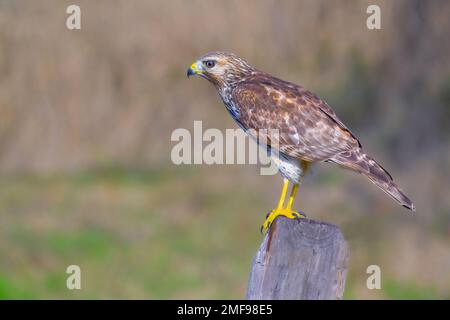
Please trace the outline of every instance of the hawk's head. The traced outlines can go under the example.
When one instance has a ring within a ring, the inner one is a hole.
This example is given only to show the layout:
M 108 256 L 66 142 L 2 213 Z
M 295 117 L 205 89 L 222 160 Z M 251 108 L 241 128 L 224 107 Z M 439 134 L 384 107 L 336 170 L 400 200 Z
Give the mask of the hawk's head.
M 252 73 L 255 69 L 252 67 L 244 60 L 232 53 L 220 52 L 210 52 L 203 56 L 192 64 L 187 71 L 187 76 L 198 75 L 209 80 L 211 82 L 216 86 L 220 88 L 226 86 L 231 85 L 237 81 Z

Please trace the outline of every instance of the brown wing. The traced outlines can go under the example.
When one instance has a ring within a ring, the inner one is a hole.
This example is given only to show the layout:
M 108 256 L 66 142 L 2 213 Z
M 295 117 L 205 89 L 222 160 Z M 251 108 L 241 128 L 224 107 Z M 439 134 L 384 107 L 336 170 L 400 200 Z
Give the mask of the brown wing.
M 232 99 L 240 111 L 240 122 L 246 129 L 253 129 L 258 131 L 262 129 L 270 130 L 279 129 L 279 138 L 276 142 L 267 137 L 268 143 L 272 148 L 277 143 L 280 151 L 290 156 L 307 161 L 324 161 L 341 152 L 353 149 L 360 146 L 359 142 L 338 118 L 328 105 L 312 93 L 299 86 L 268 76 L 259 75 L 240 83 L 232 92 Z

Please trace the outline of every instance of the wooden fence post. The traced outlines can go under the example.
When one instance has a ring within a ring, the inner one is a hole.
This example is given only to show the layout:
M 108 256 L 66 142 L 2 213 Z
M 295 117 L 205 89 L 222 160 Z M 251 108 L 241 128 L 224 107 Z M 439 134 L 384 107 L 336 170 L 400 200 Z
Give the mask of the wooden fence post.
M 342 299 L 344 291 L 349 253 L 348 246 L 340 231 L 336 226 L 326 223 L 307 219 L 293 220 L 282 217 L 278 217 L 266 235 L 254 259 L 248 285 L 247 299 Z

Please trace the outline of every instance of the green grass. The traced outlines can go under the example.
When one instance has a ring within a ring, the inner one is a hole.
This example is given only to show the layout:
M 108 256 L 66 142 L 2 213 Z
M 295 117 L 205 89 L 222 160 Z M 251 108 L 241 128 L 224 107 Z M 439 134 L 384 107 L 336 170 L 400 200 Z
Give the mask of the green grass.
M 426 288 L 416 285 L 412 283 L 405 283 L 397 281 L 393 279 L 388 279 L 390 280 L 384 282 L 382 285 L 385 296 L 389 299 L 419 300 L 439 299 L 439 296 L 434 289 L 430 288 Z
M 172 169 L 144 170 L 111 167 L 106 169 L 51 176 L 14 175 L 4 176 L 0 182 L 0 299 L 61 298 L 73 299 L 134 298 L 165 299 L 188 298 L 225 299 L 244 298 L 252 258 L 261 240 L 259 225 L 273 200 L 266 196 L 258 180 L 230 185 L 229 172 L 217 170 L 212 183 L 207 171 L 195 169 L 189 170 Z M 347 281 L 346 299 L 357 299 L 365 296 L 355 288 L 361 287 L 361 271 L 375 257 L 383 258 L 388 252 L 382 232 L 399 232 L 394 228 L 386 228 L 386 223 L 374 223 L 372 216 L 360 216 L 341 226 L 355 252 L 363 252 L 363 256 L 355 256 Z M 449 289 L 430 289 L 417 286 L 412 277 L 410 282 L 397 282 L 391 279 L 383 284 L 382 297 L 396 299 L 437 298 L 448 296 Z M 66 267 L 72 264 L 80 265 L 82 274 L 82 291 L 73 291 L 66 289 Z M 324 184 L 332 184 L 334 178 L 329 176 Z
M 53 176 L 6 176 L 0 183 L 0 209 L 3 214 L 0 238 L 1 269 L 4 275 L 1 279 L 1 298 L 67 298 L 92 297 L 96 298 L 119 297 L 151 298 L 202 297 L 200 292 L 204 292 L 211 297 L 231 297 L 238 292 L 234 285 L 225 285 L 222 291 L 219 284 L 236 276 L 244 282 L 247 275 L 246 264 L 238 270 L 238 275 L 232 274 L 225 268 L 217 267 L 217 263 L 226 265 L 233 258 L 235 246 L 225 249 L 228 243 L 226 228 L 232 231 L 237 225 L 230 216 L 220 214 L 208 216 L 202 206 L 192 201 L 196 191 L 188 186 L 197 183 L 194 174 L 183 172 L 179 175 L 176 169 L 169 171 L 145 171 L 112 168 L 100 170 Z M 82 272 L 82 290 L 76 293 L 65 288 L 66 275 L 65 270 L 70 263 L 80 265 Z M 206 190 L 203 200 L 206 208 L 214 207 L 222 197 Z M 166 194 L 179 188 L 181 192 L 173 202 L 167 201 Z M 200 210 L 188 209 L 191 205 L 198 206 Z M 127 294 L 120 291 L 122 286 L 126 288 Z M 228 203 L 224 202 L 220 206 L 224 209 Z M 249 250 L 248 261 L 252 257 Z
M 7 276 L 0 276 L 0 300 L 7 299 L 26 299 L 31 298 L 31 294 L 24 290 L 20 288 L 6 277 Z

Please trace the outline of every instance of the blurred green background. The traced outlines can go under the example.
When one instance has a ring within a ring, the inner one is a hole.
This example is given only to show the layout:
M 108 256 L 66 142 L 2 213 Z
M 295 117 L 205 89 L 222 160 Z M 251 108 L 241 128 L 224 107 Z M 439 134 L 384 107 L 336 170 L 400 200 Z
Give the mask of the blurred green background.
M 244 298 L 251 261 L 261 241 L 259 229 L 267 212 L 275 205 L 282 184 L 279 176 L 260 176 L 257 166 L 174 166 L 170 159 L 172 131 L 177 128 L 192 129 L 194 120 L 203 120 L 203 128 L 236 128 L 211 85 L 200 79 L 186 80 L 186 68 L 197 58 L 212 49 L 237 52 L 258 68 L 311 89 L 327 101 L 364 144 L 365 149 L 385 166 L 417 205 L 414 216 L 396 204 L 364 178 L 326 164 L 317 168 L 303 183 L 296 203 L 309 217 L 339 225 L 349 243 L 351 254 L 345 297 L 349 299 L 383 299 L 450 298 L 450 40 L 450 2 L 409 0 L 387 1 L 186 1 L 42 0 L 26 1 L 0 0 L 0 298 L 114 298 L 185 299 Z M 82 30 L 70 31 L 65 28 L 66 7 L 77 3 L 82 9 Z M 82 267 L 82 290 L 67 290 L 65 269 L 73 263 Z M 382 9 L 381 30 L 371 31 L 366 28 L 367 5 L 378 4 Z M 373 263 L 382 269 L 382 290 L 366 289 L 366 268 Z

